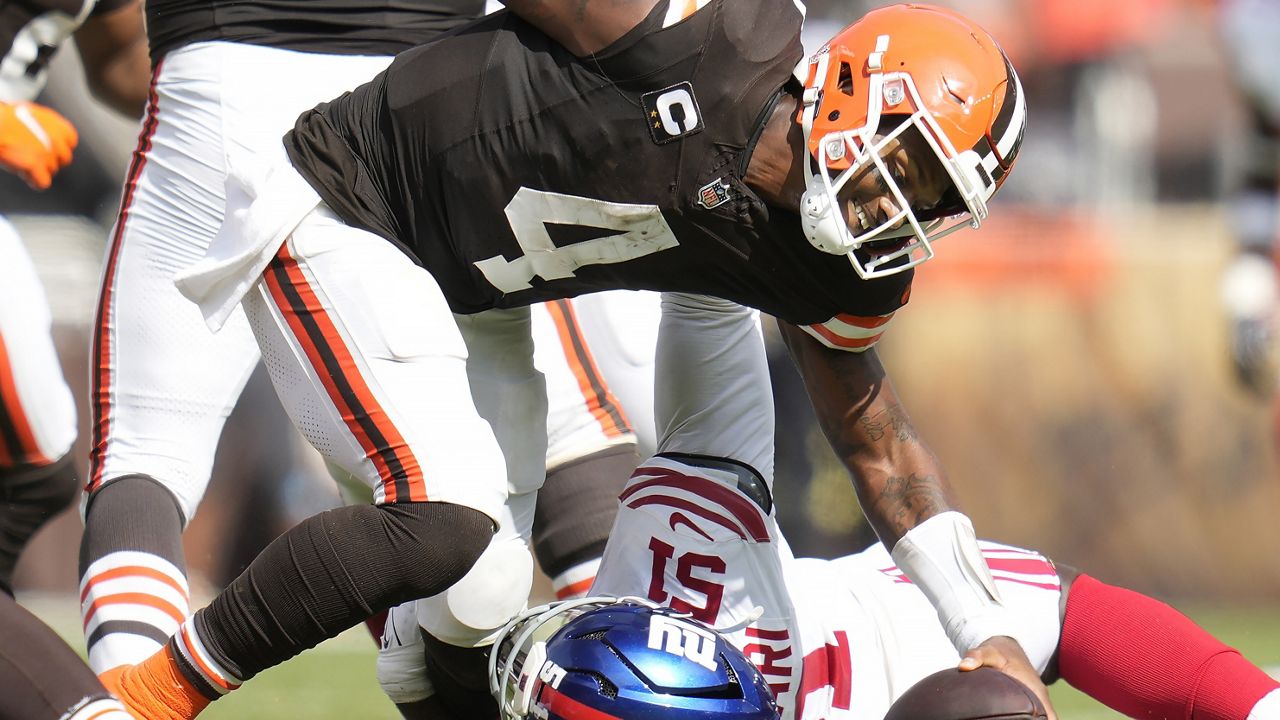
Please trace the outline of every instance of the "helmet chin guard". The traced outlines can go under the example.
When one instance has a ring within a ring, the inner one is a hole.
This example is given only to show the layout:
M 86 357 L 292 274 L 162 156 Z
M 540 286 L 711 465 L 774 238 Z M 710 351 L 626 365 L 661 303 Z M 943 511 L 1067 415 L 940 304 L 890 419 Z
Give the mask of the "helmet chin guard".
M 987 204 L 1013 165 L 1025 126 L 1025 103 L 1016 73 L 992 38 L 959 14 L 928 5 L 888 7 L 871 13 L 838 34 L 810 60 L 799 117 L 809 157 L 805 169 L 806 189 L 801 198 L 801 224 L 807 239 L 822 252 L 847 256 L 860 277 L 870 279 L 905 271 L 933 257 L 932 241 L 965 227 L 979 227 L 988 214 Z M 882 155 L 907 133 L 918 133 L 950 181 L 945 208 L 914 209 Z M 896 211 L 878 223 L 850 200 L 839 195 L 852 179 L 874 173 Z

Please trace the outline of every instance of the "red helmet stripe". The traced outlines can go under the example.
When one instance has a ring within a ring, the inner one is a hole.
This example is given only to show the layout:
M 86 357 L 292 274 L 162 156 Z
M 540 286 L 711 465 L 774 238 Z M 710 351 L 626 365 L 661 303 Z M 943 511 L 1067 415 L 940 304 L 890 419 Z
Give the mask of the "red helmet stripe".
M 561 694 L 552 686 L 543 684 L 537 702 L 549 711 L 551 718 L 557 718 L 563 720 L 621 720 L 621 718 L 590 707 L 568 696 Z

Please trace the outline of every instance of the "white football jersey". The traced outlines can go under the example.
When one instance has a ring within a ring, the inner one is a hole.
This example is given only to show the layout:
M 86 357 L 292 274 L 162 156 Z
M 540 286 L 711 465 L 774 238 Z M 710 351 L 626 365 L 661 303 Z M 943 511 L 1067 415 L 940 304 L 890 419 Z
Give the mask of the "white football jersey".
M 879 720 L 896 697 L 925 675 L 956 664 L 960 658 L 943 631 L 932 604 L 905 577 L 882 546 L 834 560 L 795 559 L 779 532 L 772 513 L 739 488 L 745 472 L 697 466 L 675 458 L 657 456 L 640 465 L 620 497 L 621 505 L 592 594 L 643 597 L 670 606 L 723 631 L 757 665 L 773 689 L 784 720 Z M 1043 672 L 1058 642 L 1060 581 L 1050 561 L 1032 551 L 984 542 L 982 547 L 1004 600 L 1024 622 L 1017 636 L 1036 668 Z

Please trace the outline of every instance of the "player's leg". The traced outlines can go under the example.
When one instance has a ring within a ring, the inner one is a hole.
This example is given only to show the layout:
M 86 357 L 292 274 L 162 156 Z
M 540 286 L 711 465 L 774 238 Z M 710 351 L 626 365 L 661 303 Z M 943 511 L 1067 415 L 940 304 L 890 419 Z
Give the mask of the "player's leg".
M 0 593 L 0 717 L 27 720 L 133 720 L 125 708 L 106 691 L 83 661 L 51 630 L 7 595 Z
M 477 414 L 466 375 L 467 350 L 441 293 L 430 275 L 381 238 L 345 226 L 325 210 L 316 210 L 296 229 L 244 303 L 281 401 L 300 430 L 329 460 L 373 486 L 376 505 L 339 508 L 307 519 L 269 545 L 237 580 L 185 623 L 167 647 L 121 677 L 121 698 L 160 717 L 192 717 L 209 701 L 257 674 L 384 609 L 414 598 L 437 595 L 464 576 L 488 544 L 506 495 L 502 454 L 488 424 Z
M 534 512 L 532 491 L 510 496 L 502 528 L 475 568 L 442 598 L 419 602 L 413 609 L 399 608 L 384 631 L 378 663 L 379 682 L 405 718 L 476 718 L 496 715 L 496 707 L 487 689 L 487 636 L 524 605 L 495 606 L 494 598 L 522 599 L 527 596 L 528 568 L 529 521 L 533 519 L 532 538 L 537 559 L 561 599 L 585 592 L 592 582 L 615 513 L 617 494 L 636 461 L 632 431 L 612 391 L 612 377 L 601 370 L 615 360 L 624 365 L 625 381 L 646 373 L 647 403 L 652 404 L 652 336 L 647 365 L 634 359 L 604 357 L 594 351 L 596 344 L 583 329 L 575 300 L 540 304 L 531 308 L 533 366 L 527 364 L 529 334 L 524 328 L 502 329 L 513 324 L 504 312 L 490 312 L 458 319 L 469 348 L 468 374 L 479 413 L 491 421 L 508 464 L 508 476 L 525 489 L 541 483 Z M 474 604 L 492 619 L 464 624 L 449 607 Z M 530 421 L 537 412 L 546 416 L 546 445 L 539 456 L 533 441 L 538 424 Z M 427 627 L 441 627 L 436 633 L 410 632 L 405 617 L 419 614 Z M 588 311 L 600 332 L 622 332 L 603 325 L 602 309 L 593 305 Z M 527 472 L 545 460 L 546 481 Z M 489 586 L 483 597 L 467 588 Z M 651 295 L 654 320 L 657 315 L 656 295 Z
M 550 579 L 557 601 L 584 596 L 594 581 L 616 512 L 618 495 L 639 460 L 634 444 L 622 444 L 603 449 L 563 464 L 548 472 L 543 488 L 539 492 L 532 539 L 534 552 L 540 566 Z
M 91 473 L 81 563 L 82 606 L 92 667 L 99 671 L 142 660 L 161 646 L 189 613 L 180 531 L 194 514 L 209 480 L 214 453 L 222 428 L 258 357 L 258 347 L 240 311 L 216 335 L 208 330 L 198 309 L 174 288 L 174 273 L 202 258 L 224 217 L 227 155 L 278 151 L 281 134 L 292 125 L 299 112 L 373 75 L 390 60 L 383 58 L 315 55 L 239 43 L 195 43 L 168 54 L 157 69 L 154 91 L 107 254 L 93 351 Z
M 224 149 L 220 117 L 221 91 L 216 46 L 183 49 L 170 55 L 155 71 L 152 94 L 126 182 L 121 208 L 107 248 L 92 345 L 90 463 L 80 561 L 82 612 L 90 664 L 98 673 L 140 661 L 162 646 L 191 611 L 180 534 L 205 492 L 220 431 L 259 354 L 242 315 L 217 337 L 208 331 L 197 309 L 173 288 L 173 273 L 202 256 L 223 217 Z
M 652 454 L 653 361 L 659 310 L 657 293 L 614 291 L 536 305 L 531 308 L 536 366 L 546 378 L 548 404 L 547 427 L 546 479 L 540 491 L 532 538 L 534 551 L 542 570 L 549 576 L 558 600 L 582 595 L 592 584 L 616 509 L 616 498 L 638 459 L 635 445 L 641 436 L 649 439 L 644 455 Z
M 1280 683 L 1172 607 L 1153 598 L 1099 581 L 1088 575 L 1064 568 L 1063 575 L 1072 578 L 1063 602 L 1061 639 L 1057 659 L 1061 679 L 1110 707 L 1131 717 L 1180 717 L 1201 720 L 1257 720 L 1280 717 Z
M 544 376 L 535 365 L 530 310 L 494 310 L 455 319 L 467 349 L 466 373 L 477 412 L 489 422 L 501 451 L 510 490 L 493 540 L 465 577 L 440 595 L 419 600 L 415 610 L 420 626 L 421 652 L 414 659 L 421 664 L 420 672 L 430 678 L 434 701 L 451 718 L 482 718 L 496 715 L 496 706 L 487 689 L 487 649 L 495 632 L 524 607 L 532 585 L 533 565 L 529 544 L 539 486 L 543 484 L 547 441 L 548 395 Z
M 51 320 L 41 284 L 14 228 L 0 217 L 0 592 L 10 592 L 13 571 L 22 548 L 41 526 L 75 499 L 79 483 L 69 452 L 76 436 L 75 403 L 62 375 L 51 336 Z
M 653 384 L 656 342 L 661 317 L 660 294 L 655 292 L 615 290 L 580 296 L 569 300 L 534 307 L 533 316 L 539 369 L 548 375 L 549 395 L 552 405 L 549 422 L 556 417 L 556 402 L 566 403 L 576 394 L 581 402 L 597 415 L 596 405 L 590 403 L 594 388 L 590 371 L 593 367 L 607 396 L 617 405 L 635 437 L 639 454 L 644 458 L 655 452 L 656 444 L 653 409 Z M 548 467 L 554 467 L 563 455 L 556 452 L 557 429 L 550 427 L 551 450 L 548 457 Z M 565 420 L 563 432 L 573 432 L 582 421 Z M 552 391 L 553 384 L 563 387 L 563 394 Z M 566 379 L 557 380 L 551 376 L 554 371 Z M 582 456 L 570 448 L 572 458 Z M 564 364 L 561 368 L 551 363 L 557 360 Z

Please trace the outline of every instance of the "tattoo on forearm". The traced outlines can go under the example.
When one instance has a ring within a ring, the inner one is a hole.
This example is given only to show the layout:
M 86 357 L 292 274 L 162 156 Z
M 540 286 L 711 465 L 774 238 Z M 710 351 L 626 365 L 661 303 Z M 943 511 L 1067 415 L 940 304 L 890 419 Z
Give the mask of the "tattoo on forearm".
M 861 417 L 859 421 L 868 438 L 874 441 L 879 441 L 891 432 L 898 441 L 915 441 L 919 438 L 916 430 L 900 406 L 895 405 L 872 417 Z
M 887 518 L 893 522 L 899 532 L 904 532 L 930 516 L 946 511 L 950 507 L 938 478 L 932 475 L 920 476 L 913 473 L 906 476 L 893 476 L 888 478 L 875 501 L 876 505 L 886 512 Z

